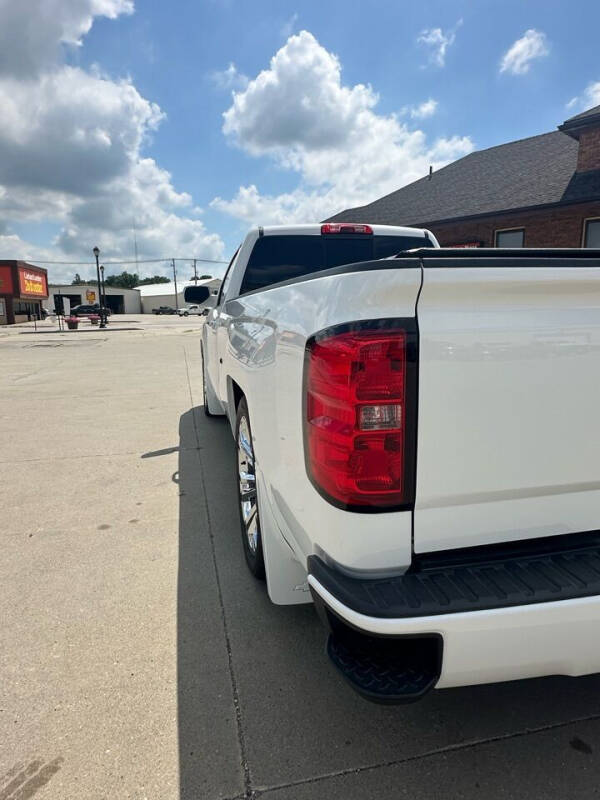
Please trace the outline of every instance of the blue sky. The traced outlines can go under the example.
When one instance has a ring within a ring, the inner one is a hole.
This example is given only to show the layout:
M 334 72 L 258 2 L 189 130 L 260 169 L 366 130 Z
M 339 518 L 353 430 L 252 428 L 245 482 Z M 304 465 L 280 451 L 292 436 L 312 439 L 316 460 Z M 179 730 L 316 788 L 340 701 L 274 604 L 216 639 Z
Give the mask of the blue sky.
M 54 0 L 53 16 L 20 13 L 13 0 L 0 0 L 0 47 L 21 49 L 19 59 L 0 59 L 0 101 L 13 102 L 7 133 L 0 133 L 0 160 L 12 166 L 0 172 L 0 258 L 25 257 L 35 260 L 87 260 L 90 247 L 98 241 L 107 260 L 132 258 L 134 224 L 141 258 L 186 257 L 228 258 L 250 224 L 315 219 L 373 199 L 424 174 L 430 162 L 436 167 L 475 150 L 554 129 L 564 119 L 600 99 L 600 64 L 597 58 L 600 5 L 596 2 L 450 2 L 310 2 L 218 0 L 164 2 L 133 0 Z M 67 278 L 75 269 L 56 265 L 50 275 Z M 142 273 L 165 271 L 165 263 L 141 267 Z

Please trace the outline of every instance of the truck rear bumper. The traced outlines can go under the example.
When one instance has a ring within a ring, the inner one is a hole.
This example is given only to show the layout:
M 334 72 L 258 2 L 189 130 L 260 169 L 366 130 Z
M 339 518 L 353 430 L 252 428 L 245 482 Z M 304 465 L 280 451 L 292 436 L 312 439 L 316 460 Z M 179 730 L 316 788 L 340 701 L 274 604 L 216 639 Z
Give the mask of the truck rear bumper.
M 310 573 L 308 580 L 316 604 L 326 614 L 332 614 L 356 632 L 375 637 L 442 637 L 443 649 L 439 678 L 431 684 L 443 688 L 552 675 L 575 676 L 600 672 L 600 595 L 557 601 L 465 612 L 396 618 L 368 616 L 356 611 L 341 602 Z

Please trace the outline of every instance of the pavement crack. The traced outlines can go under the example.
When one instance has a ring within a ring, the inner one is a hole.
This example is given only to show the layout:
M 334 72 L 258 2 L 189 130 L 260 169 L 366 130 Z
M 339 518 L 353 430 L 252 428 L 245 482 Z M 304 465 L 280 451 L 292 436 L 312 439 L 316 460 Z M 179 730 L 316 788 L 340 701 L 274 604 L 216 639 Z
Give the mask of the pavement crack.
M 387 767 L 398 766 L 431 758 L 440 755 L 472 749 L 484 745 L 507 741 L 518 738 L 559 729 L 581 723 L 600 720 L 600 714 L 594 714 L 588 716 L 534 727 L 495 736 L 453 744 L 403 758 L 385 761 L 380 763 L 336 770 L 319 775 L 287 782 L 257 788 L 252 796 L 255 800 L 273 791 L 316 783 L 334 778 L 366 773 Z
M 207 517 L 207 523 L 213 566 L 215 573 L 219 605 L 227 652 L 228 668 L 230 678 L 236 721 L 237 737 L 240 750 L 241 763 L 244 781 L 244 800 L 253 800 L 258 795 L 252 790 L 251 776 L 243 727 L 238 687 L 234 668 L 230 636 L 224 604 L 220 573 L 217 561 L 214 535 L 206 487 L 204 468 L 201 452 L 200 439 L 194 408 L 194 402 L 190 376 L 189 364 L 186 351 L 183 347 L 187 381 L 192 411 L 192 417 L 195 439 L 197 445 L 202 491 Z

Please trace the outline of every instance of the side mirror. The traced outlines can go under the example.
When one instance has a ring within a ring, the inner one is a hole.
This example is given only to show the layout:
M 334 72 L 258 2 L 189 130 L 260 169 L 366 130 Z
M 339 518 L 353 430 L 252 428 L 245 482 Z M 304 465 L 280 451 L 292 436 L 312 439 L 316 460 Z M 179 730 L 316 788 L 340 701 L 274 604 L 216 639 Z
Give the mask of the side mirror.
M 206 286 L 189 286 L 184 288 L 184 299 L 187 304 L 203 304 L 210 298 L 211 294 L 210 289 Z

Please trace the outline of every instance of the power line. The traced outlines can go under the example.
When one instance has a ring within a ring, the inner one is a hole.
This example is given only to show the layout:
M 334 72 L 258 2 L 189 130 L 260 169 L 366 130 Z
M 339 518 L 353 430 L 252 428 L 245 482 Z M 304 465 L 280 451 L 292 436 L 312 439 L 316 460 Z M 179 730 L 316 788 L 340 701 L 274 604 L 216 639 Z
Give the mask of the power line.
M 135 264 L 169 262 L 176 261 L 193 262 L 194 260 L 206 263 L 215 264 L 228 264 L 229 260 L 218 260 L 199 258 L 190 258 L 180 257 L 170 258 L 144 259 L 132 260 L 104 261 L 104 265 L 112 265 Z M 94 266 L 95 262 L 85 261 L 49 261 L 38 259 L 30 259 L 41 264 L 47 264 L 79 266 Z

